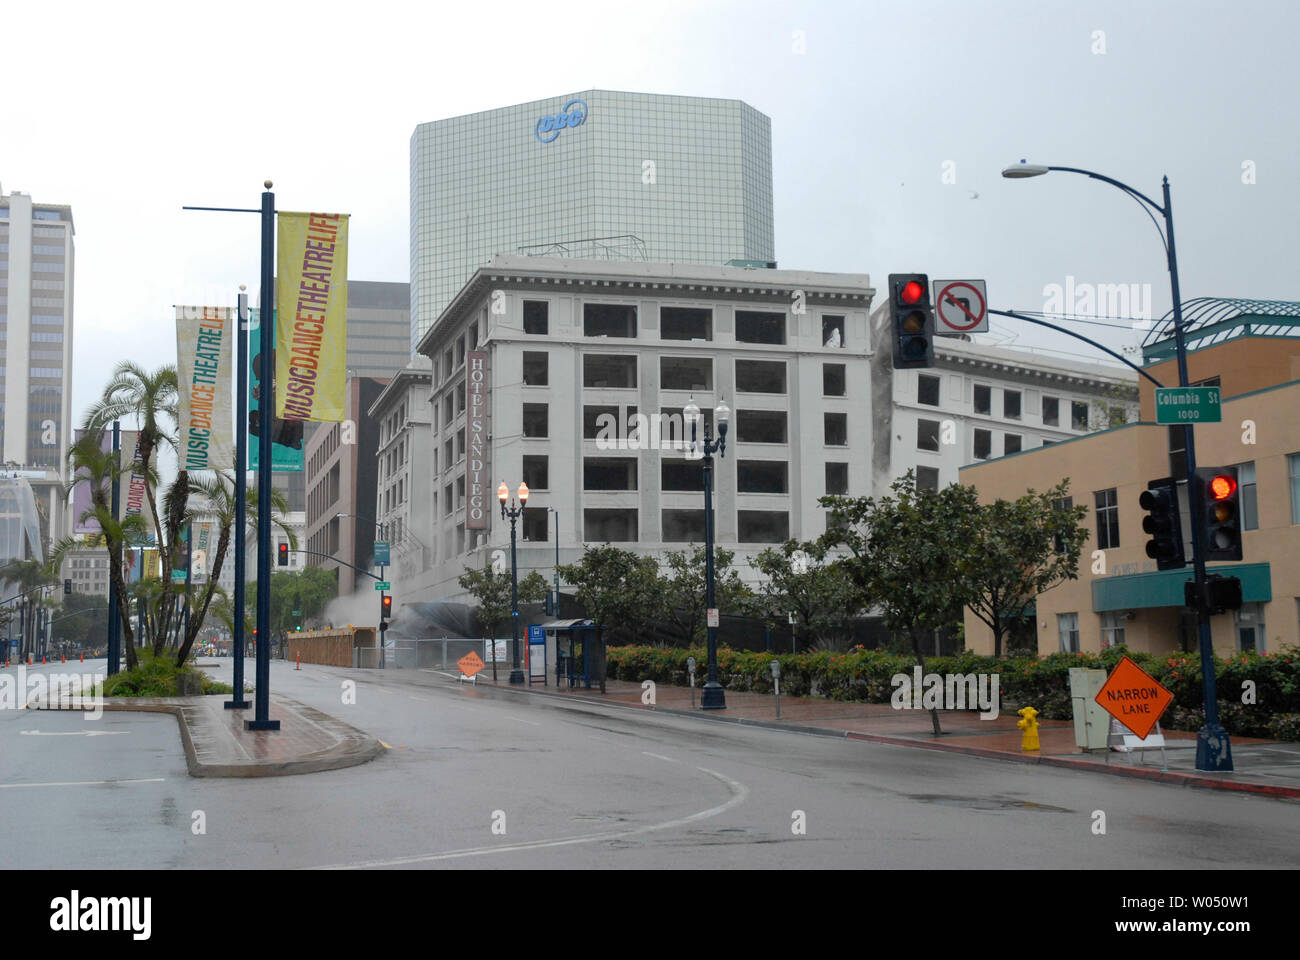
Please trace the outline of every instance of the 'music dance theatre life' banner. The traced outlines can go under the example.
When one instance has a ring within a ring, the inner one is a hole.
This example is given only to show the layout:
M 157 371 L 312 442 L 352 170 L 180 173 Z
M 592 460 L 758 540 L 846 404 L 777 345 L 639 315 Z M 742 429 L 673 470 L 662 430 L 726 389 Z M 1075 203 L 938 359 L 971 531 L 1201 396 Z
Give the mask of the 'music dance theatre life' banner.
M 182 467 L 187 470 L 225 470 L 234 468 L 232 389 L 234 310 L 227 308 L 176 306 L 178 352 L 179 432 L 178 456 Z
M 338 214 L 284 212 L 279 214 L 275 377 L 276 389 L 275 414 L 287 421 L 341 422 L 345 417 L 347 266 L 348 215 Z

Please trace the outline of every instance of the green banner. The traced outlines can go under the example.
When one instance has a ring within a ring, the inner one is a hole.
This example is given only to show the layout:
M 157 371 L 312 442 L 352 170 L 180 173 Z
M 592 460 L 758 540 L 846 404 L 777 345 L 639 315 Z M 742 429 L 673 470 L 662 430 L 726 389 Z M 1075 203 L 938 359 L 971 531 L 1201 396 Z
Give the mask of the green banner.
M 249 421 L 245 428 L 248 434 L 248 467 L 253 470 L 259 469 L 260 459 L 260 428 L 261 358 L 260 309 L 250 309 L 249 353 L 250 363 L 248 411 Z M 272 472 L 301 472 L 304 468 L 304 446 L 303 425 L 302 421 L 288 421 L 272 417 Z M 273 361 L 269 366 L 273 370 L 275 365 Z

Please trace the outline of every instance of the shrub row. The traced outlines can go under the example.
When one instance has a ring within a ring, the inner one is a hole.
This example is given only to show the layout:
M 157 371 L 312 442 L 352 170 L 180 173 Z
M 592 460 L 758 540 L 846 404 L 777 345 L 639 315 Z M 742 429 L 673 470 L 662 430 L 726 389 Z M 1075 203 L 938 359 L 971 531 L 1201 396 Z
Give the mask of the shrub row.
M 1161 724 L 1169 729 L 1196 730 L 1203 721 L 1200 657 L 1198 653 L 1148 654 L 1114 646 L 1100 653 L 1057 653 L 1042 657 L 1002 659 L 967 652 L 955 656 L 926 658 L 927 672 L 939 674 L 998 673 L 1002 709 L 1033 705 L 1045 719 L 1069 720 L 1072 716 L 1068 671 L 1076 666 L 1110 671 L 1125 653 L 1175 695 Z M 914 656 L 857 648 L 845 653 L 815 652 L 788 654 L 740 651 L 718 648 L 719 680 L 727 690 L 772 693 L 771 661 L 781 661 L 781 693 L 793 696 L 819 696 L 837 700 L 886 703 L 894 690 L 890 678 L 899 673 L 911 675 L 917 661 Z M 1243 654 L 1216 660 L 1217 695 L 1222 723 L 1231 735 L 1300 740 L 1300 648 L 1287 648 L 1277 653 Z M 608 676 L 612 679 L 686 685 L 688 656 L 696 657 L 698 685 L 704 683 L 707 661 L 705 648 L 684 649 L 628 646 L 607 649 Z M 1241 703 L 1248 681 L 1254 686 L 1254 704 Z

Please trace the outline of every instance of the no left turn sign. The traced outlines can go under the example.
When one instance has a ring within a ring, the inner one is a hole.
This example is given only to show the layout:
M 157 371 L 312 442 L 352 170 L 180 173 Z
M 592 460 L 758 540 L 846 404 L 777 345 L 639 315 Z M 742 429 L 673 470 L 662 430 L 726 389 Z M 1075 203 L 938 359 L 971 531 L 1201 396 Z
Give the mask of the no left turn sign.
M 989 331 L 987 307 L 986 285 L 984 280 L 935 280 L 933 285 L 936 322 L 935 333 L 939 335 L 949 335 Z

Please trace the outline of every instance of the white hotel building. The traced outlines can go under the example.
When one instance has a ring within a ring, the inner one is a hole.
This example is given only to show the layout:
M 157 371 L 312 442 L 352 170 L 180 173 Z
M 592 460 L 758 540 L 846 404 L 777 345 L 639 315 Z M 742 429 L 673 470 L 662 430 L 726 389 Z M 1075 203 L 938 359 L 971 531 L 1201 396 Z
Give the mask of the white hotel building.
M 509 521 L 502 521 L 494 492 L 503 479 L 513 496 L 522 479 L 531 491 L 518 531 L 520 575 L 535 569 L 551 579 L 558 513 L 560 563 L 576 562 L 586 544 L 612 543 L 654 557 L 704 540 L 701 462 L 686 460 L 663 425 L 652 433 L 646 419 L 657 413 L 670 425 L 692 397 L 711 423 L 713 409 L 723 398 L 732 411 L 725 456 L 714 460 L 715 531 L 718 545 L 734 551 L 742 577 L 755 580 L 748 557 L 785 539 L 814 539 L 826 530 L 826 514 L 817 501 L 826 494 L 868 495 L 886 492 L 889 480 L 915 467 L 923 485 L 955 482 L 960 465 L 1095 430 L 1099 418 L 1136 416 L 1134 379 L 1125 370 L 939 338 L 932 369 L 893 371 L 887 309 L 872 310 L 874 291 L 868 275 L 500 255 L 475 272 L 418 346 L 432 366 L 431 377 L 410 376 L 370 409 L 389 424 L 388 445 L 426 459 L 432 489 L 409 487 L 377 511 L 418 535 L 425 568 L 411 583 L 413 599 L 464 599 L 456 580 L 467 566 L 481 567 L 509 547 Z M 487 445 L 477 491 L 467 441 L 467 368 L 476 351 L 486 354 Z M 409 413 L 417 392 L 428 402 L 428 425 Z M 610 416 L 625 426 L 614 443 L 600 439 Z M 398 454 L 389 473 L 400 490 L 406 459 Z M 485 529 L 467 522 L 474 506 L 487 509 Z
M 549 578 L 555 559 L 555 515 L 558 511 L 560 562 L 574 562 L 585 544 L 611 542 L 652 556 L 703 542 L 704 520 L 701 466 L 659 436 L 612 444 L 598 440 L 603 414 L 633 424 L 637 415 L 678 415 L 693 397 L 712 427 L 712 410 L 723 398 L 732 410 L 725 457 L 715 459 L 715 528 L 718 545 L 737 551 L 738 560 L 788 538 L 807 539 L 825 532 L 825 515 L 816 500 L 827 493 L 869 493 L 874 425 L 870 417 L 868 315 L 874 291 L 867 275 L 498 255 L 473 275 L 418 346 L 432 362 L 430 470 L 434 479 L 427 532 L 432 564 L 417 592 L 424 599 L 459 596 L 456 580 L 466 566 L 481 566 L 509 543 L 509 522 L 501 520 L 494 492 L 502 479 L 513 493 L 524 480 L 532 491 L 520 528 L 520 570 L 538 569 Z M 489 425 L 485 467 L 488 528 L 478 532 L 466 523 L 475 490 L 466 468 L 466 363 L 474 350 L 487 352 Z

